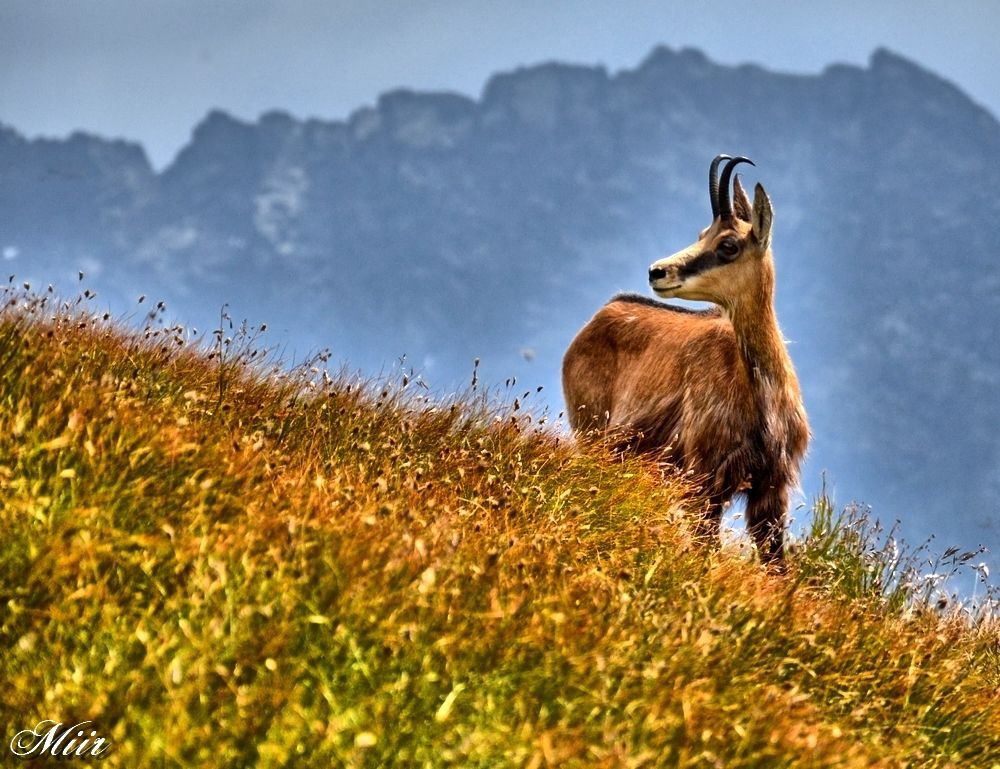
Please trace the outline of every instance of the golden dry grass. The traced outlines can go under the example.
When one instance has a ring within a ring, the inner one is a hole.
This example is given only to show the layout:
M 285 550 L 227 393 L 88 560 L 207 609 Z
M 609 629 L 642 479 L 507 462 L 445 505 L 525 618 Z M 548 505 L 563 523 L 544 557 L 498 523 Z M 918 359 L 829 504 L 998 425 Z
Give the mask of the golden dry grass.
M 408 381 L 361 385 L 302 368 L 290 374 L 269 373 L 250 348 L 219 338 L 206 350 L 188 344 L 180 328 L 133 333 L 37 297 L 8 290 L 0 323 L 0 720 L 5 738 L 44 719 L 92 722 L 113 743 L 104 766 L 226 767 L 433 766 L 727 767 L 1000 766 L 1000 635 L 992 621 L 930 611 L 901 585 L 881 580 L 887 557 L 835 521 L 820 499 L 825 528 L 795 546 L 789 575 L 776 578 L 731 549 L 713 550 L 692 541 L 685 523 L 692 490 L 649 464 L 576 449 L 557 431 L 535 425 L 523 411 L 476 395 L 434 402 Z

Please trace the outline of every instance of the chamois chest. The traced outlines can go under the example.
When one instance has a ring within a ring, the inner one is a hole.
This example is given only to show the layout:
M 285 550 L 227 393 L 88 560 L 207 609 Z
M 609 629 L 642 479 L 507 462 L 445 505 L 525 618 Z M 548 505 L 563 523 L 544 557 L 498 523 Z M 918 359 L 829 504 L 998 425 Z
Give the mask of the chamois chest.
M 805 449 L 807 430 L 796 379 L 786 354 L 777 358 L 779 368 L 758 366 L 760 359 L 748 356 L 731 324 L 724 317 L 711 315 L 680 320 L 644 352 L 645 362 L 637 368 L 652 372 L 659 366 L 658 381 L 637 382 L 636 390 L 650 391 L 650 386 L 670 395 L 643 413 L 633 413 L 631 426 L 638 438 L 637 449 L 666 447 L 665 457 L 683 469 L 706 479 L 713 493 L 727 497 L 755 483 L 785 483 L 796 479 L 798 462 Z

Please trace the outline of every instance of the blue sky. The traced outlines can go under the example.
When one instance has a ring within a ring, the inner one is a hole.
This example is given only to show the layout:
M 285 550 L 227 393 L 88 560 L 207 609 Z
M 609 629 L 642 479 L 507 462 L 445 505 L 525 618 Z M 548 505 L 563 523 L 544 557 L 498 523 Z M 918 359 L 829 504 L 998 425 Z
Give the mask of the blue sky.
M 999 3 L 994 0 L 800 2 L 768 0 L 733 2 L 486 2 L 474 0 L 324 2 L 309 0 L 0 0 L 0 121 L 30 135 L 63 136 L 76 129 L 142 141 L 157 167 L 165 166 L 209 108 L 219 107 L 248 120 L 276 107 L 300 117 L 343 118 L 384 91 L 400 86 L 426 90 L 453 90 L 476 97 L 489 74 L 553 59 L 618 69 L 635 67 L 655 44 L 698 47 L 720 63 L 752 62 L 786 72 L 816 73 L 834 61 L 864 65 L 873 49 L 884 45 L 949 78 L 996 115 L 1000 114 Z

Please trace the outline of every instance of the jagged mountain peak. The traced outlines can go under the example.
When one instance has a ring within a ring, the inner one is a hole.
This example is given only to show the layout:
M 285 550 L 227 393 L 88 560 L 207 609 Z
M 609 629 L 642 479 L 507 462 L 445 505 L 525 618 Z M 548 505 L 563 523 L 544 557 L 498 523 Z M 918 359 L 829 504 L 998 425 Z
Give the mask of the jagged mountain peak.
M 688 47 L 677 49 L 664 45 L 658 45 L 644 58 L 635 70 L 624 70 L 625 73 L 631 73 L 682 74 L 690 76 L 703 76 L 716 73 L 726 67 L 711 60 L 704 52 L 699 49 Z
M 886 47 L 877 47 L 869 57 L 869 69 L 874 73 L 884 77 L 907 78 L 922 80 L 932 79 L 938 81 L 945 80 L 914 60 Z

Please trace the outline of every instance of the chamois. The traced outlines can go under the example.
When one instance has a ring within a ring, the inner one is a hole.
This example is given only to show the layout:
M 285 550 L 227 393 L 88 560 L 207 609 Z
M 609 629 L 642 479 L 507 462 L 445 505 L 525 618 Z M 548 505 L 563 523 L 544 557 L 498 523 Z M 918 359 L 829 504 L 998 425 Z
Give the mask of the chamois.
M 808 444 L 809 430 L 796 375 L 779 328 L 773 302 L 775 276 L 771 242 L 772 205 L 761 184 L 757 184 L 752 205 L 736 175 L 731 203 L 729 187 L 735 165 L 752 162 L 748 158 L 719 155 L 710 164 L 709 189 L 713 220 L 692 245 L 649 266 L 650 288 L 661 297 L 708 301 L 717 306 L 697 312 L 637 295 L 616 295 L 580 330 L 564 356 L 562 375 L 569 424 L 578 436 L 593 431 L 614 437 L 618 446 L 656 455 L 699 479 L 707 503 L 701 528 L 717 539 L 724 507 L 739 493 L 746 496 L 746 521 L 763 564 L 783 569 L 785 516 L 790 489 L 797 485 L 799 466 Z M 728 160 L 721 174 L 721 193 L 718 166 Z

